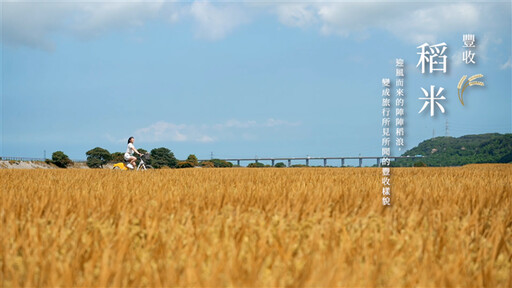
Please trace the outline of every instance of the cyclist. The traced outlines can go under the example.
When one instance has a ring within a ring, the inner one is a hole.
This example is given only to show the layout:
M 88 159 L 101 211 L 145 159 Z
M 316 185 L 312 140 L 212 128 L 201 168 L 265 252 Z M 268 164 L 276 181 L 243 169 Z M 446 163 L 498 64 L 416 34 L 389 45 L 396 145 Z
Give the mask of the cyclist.
M 132 137 L 129 137 L 127 147 L 126 153 L 124 155 L 124 159 L 130 164 L 127 164 L 127 167 L 133 170 L 136 165 L 135 161 L 136 161 L 137 158 L 132 155 L 135 153 L 139 154 L 137 155 L 142 155 L 134 146 L 133 144 L 135 139 L 134 139 L 133 135 Z

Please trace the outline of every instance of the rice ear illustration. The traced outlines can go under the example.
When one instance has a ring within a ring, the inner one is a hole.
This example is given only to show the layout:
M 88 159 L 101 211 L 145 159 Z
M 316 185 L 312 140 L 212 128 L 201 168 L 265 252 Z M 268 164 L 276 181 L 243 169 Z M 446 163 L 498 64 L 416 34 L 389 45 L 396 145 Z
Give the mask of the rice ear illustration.
M 466 80 L 467 76 L 468 75 L 464 75 L 460 80 L 457 86 L 458 90 L 458 96 L 459 100 L 464 107 L 463 94 L 465 90 L 468 86 L 485 86 L 483 82 L 481 81 L 473 81 L 473 80 L 481 78 L 485 75 L 482 74 L 477 74 L 470 77 Z
M 462 86 L 462 85 L 466 79 L 467 77 L 467 75 L 464 75 L 460 80 L 457 87 L 458 89 L 458 96 L 459 100 L 462 104 L 463 105 L 464 105 L 462 97 L 462 94 L 460 90 Z
M 472 76 L 467 80 L 471 82 L 472 81 L 479 78 L 483 77 L 483 74 L 477 74 Z
M 469 86 L 476 86 L 474 85 L 481 86 L 485 86 L 483 82 L 477 81 L 472 81 L 474 82 L 469 82 Z
M 460 80 L 457 87 L 459 89 L 461 89 L 462 85 L 464 81 L 467 77 L 467 75 L 464 75 Z

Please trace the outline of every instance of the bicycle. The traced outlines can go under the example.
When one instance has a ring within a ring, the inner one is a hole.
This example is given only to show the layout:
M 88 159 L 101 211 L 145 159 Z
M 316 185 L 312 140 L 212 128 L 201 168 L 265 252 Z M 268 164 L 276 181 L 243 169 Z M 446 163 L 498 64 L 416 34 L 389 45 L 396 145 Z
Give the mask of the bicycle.
M 137 171 L 140 170 L 146 171 L 146 170 L 154 168 L 150 165 L 145 163 L 150 160 L 149 159 L 150 157 L 150 153 L 146 152 L 146 153 L 139 157 L 140 161 L 136 168 Z M 113 165 L 113 169 L 116 170 L 134 170 L 135 168 L 129 168 L 127 165 L 130 163 L 126 161 L 122 161 L 124 162 L 120 162 Z

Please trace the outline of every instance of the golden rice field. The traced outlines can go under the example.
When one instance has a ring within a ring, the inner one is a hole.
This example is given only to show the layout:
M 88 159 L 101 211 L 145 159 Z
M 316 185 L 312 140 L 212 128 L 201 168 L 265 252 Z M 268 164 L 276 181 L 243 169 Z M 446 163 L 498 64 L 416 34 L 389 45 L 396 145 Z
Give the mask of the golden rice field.
M 1 212 L 0 278 L 3 287 L 26 286 L 72 287 L 79 286 L 121 287 L 125 286 L 262 287 L 291 286 L 337 287 L 408 287 L 412 286 L 431 287 L 512 287 L 512 165 L 471 165 L 451 168 L 392 168 L 392 207 L 383 207 L 381 197 L 381 168 L 341 168 L 251 169 L 247 168 L 159 170 L 143 172 L 100 170 L 0 170 Z

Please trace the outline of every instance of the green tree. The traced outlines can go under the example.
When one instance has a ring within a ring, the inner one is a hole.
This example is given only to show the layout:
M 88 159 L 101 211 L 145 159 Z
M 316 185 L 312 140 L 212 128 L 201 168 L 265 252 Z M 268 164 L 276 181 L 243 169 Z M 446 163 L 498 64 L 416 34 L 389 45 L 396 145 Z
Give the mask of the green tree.
M 418 161 L 414 163 L 413 166 L 416 167 L 427 167 L 427 163 L 426 165 L 425 163 L 421 161 Z
M 187 161 L 180 161 L 179 163 L 178 161 L 176 168 L 193 168 L 194 166 L 191 162 Z
M 106 163 L 112 159 L 112 154 L 107 150 L 100 147 L 96 147 L 96 148 L 90 150 L 86 152 L 87 158 L 87 166 L 91 168 L 102 168 Z
M 262 163 L 258 162 L 254 162 L 254 163 L 247 164 L 249 165 L 246 167 L 255 168 L 259 168 L 264 167 L 266 166 Z
M 173 153 L 168 149 L 164 147 L 159 147 L 161 148 L 156 148 L 151 150 L 151 165 L 155 168 L 161 168 L 164 166 L 170 167 L 172 168 L 176 167 L 177 163 L 178 162 Z
M 281 168 L 287 167 L 286 166 L 283 162 L 279 162 L 275 164 L 274 167 Z
M 111 160 L 109 161 L 117 162 L 121 162 L 125 161 L 124 158 L 124 153 L 120 152 L 115 152 L 111 154 Z M 148 151 L 142 148 L 138 148 L 137 150 L 142 154 L 144 154 L 148 152 Z
M 199 165 L 204 168 L 211 168 L 215 167 L 213 162 L 209 161 L 202 161 Z
M 298 168 L 309 167 L 307 165 L 303 164 L 295 164 L 293 165 L 290 166 L 294 168 Z
M 502 157 L 498 162 L 501 163 L 511 163 L 512 161 L 512 152 L 510 152 L 510 153 Z
M 112 161 L 117 162 L 123 162 L 124 160 L 124 153 L 120 152 L 115 152 L 111 154 L 111 157 Z
M 65 153 L 61 151 L 57 151 L 52 154 L 52 163 L 59 167 L 63 168 L 67 168 L 69 166 L 73 164 L 73 163 Z
M 212 159 L 208 161 L 212 162 L 214 165 L 214 167 L 233 167 L 233 164 L 224 160 L 218 159 Z
M 186 162 L 188 162 L 192 164 L 192 166 L 198 166 L 198 161 L 197 157 L 193 154 L 190 154 L 187 159 Z

